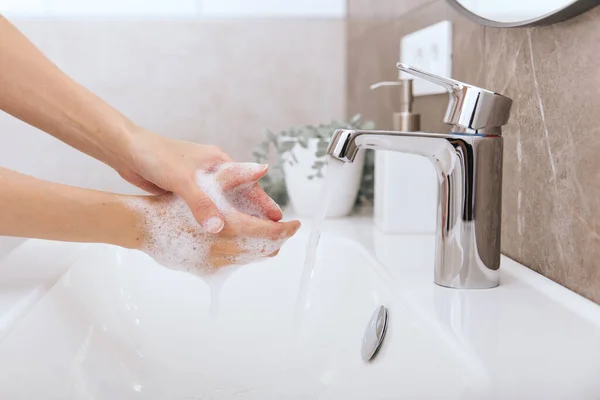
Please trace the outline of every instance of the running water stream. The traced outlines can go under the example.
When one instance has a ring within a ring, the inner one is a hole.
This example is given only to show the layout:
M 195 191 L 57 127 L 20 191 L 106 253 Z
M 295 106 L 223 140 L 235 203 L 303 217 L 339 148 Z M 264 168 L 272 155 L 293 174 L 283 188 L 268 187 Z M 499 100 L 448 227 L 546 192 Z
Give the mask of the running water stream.
M 336 185 L 344 171 L 344 166 L 347 164 L 334 158 L 329 158 L 320 196 L 321 202 L 318 207 L 318 211 L 313 219 L 305 255 L 305 259 L 299 287 L 293 326 L 294 332 L 293 334 L 296 339 L 305 312 L 309 308 L 308 295 L 310 287 L 310 282 L 314 275 L 317 249 L 321 234 L 323 223 L 326 217 L 330 202 L 336 189 Z

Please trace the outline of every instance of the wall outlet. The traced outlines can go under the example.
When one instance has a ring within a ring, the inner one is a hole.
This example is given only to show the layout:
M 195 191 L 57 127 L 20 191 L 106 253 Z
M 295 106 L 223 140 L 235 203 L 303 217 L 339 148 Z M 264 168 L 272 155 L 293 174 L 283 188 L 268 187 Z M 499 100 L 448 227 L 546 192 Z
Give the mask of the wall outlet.
M 426 28 L 412 33 L 403 37 L 400 44 L 400 61 L 407 64 L 434 74 L 451 78 L 452 54 L 452 25 L 450 21 L 443 21 Z M 413 83 L 413 92 L 414 96 L 447 93 L 445 89 L 439 86 L 415 77 Z M 412 75 L 400 71 L 399 78 L 401 79 L 414 78 Z

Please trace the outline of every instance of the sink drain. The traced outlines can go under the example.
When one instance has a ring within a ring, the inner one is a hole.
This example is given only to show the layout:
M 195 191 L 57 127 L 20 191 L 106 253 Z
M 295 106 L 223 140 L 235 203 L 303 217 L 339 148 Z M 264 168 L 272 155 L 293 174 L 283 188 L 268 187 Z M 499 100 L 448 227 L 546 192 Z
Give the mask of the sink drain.
M 364 334 L 362 348 L 361 352 L 362 358 L 365 362 L 371 361 L 376 356 L 385 336 L 388 322 L 388 312 L 387 308 L 383 306 L 379 306 L 375 311 L 368 324 Z

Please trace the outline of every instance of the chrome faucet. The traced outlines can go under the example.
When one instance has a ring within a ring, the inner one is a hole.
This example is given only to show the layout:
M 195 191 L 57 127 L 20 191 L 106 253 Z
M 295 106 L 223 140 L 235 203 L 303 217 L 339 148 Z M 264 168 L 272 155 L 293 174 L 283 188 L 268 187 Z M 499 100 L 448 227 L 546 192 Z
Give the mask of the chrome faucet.
M 398 62 L 398 69 L 446 88 L 449 92 L 449 102 L 444 122 L 453 126 L 450 134 L 391 131 L 348 130 L 343 129 L 335 131 L 327 152 L 332 157 L 345 162 L 353 162 L 359 149 L 390 150 L 424 156 L 432 162 L 436 170 L 439 184 L 438 196 L 434 282 L 445 287 L 465 289 L 495 288 L 499 283 L 502 174 L 503 141 L 500 128 L 508 122 L 512 100 L 500 94 L 425 72 Z

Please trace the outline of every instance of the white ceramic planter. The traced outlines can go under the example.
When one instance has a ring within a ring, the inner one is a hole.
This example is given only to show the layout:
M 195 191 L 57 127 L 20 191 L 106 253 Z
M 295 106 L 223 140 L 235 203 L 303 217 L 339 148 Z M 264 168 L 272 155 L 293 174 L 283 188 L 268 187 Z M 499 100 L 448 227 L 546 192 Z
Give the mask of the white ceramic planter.
M 310 217 L 315 216 L 322 205 L 321 193 L 324 182 L 323 178 L 308 179 L 309 176 L 314 175 L 315 171 L 312 167 L 317 159 L 316 155 L 318 139 L 310 139 L 306 149 L 298 145 L 292 150 L 297 161 L 292 164 L 285 162 L 283 167 L 286 186 L 292 207 L 298 216 Z M 362 177 L 364 162 L 364 151 L 360 151 L 353 163 L 344 168 L 343 173 L 335 184 L 336 185 L 326 217 L 341 217 L 349 215 L 356 200 Z M 324 176 L 327 172 L 325 166 L 323 172 Z

